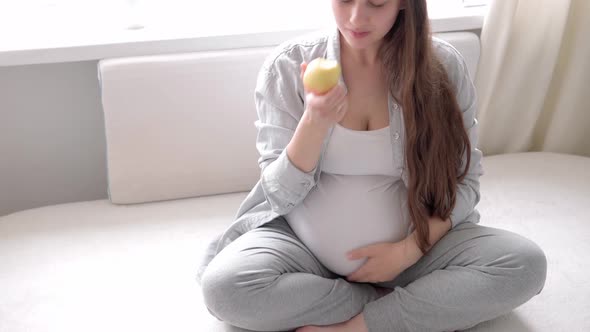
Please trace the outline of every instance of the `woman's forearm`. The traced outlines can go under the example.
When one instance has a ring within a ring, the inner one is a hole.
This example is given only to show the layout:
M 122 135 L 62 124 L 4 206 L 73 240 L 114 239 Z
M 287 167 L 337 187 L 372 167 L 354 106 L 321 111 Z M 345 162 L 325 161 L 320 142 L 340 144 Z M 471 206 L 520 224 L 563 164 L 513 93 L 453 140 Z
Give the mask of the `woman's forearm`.
M 306 110 L 290 142 L 287 146 L 287 155 L 295 167 L 302 171 L 307 173 L 312 171 L 316 167 L 320 157 L 322 144 L 327 133 L 328 129 L 311 121 Z

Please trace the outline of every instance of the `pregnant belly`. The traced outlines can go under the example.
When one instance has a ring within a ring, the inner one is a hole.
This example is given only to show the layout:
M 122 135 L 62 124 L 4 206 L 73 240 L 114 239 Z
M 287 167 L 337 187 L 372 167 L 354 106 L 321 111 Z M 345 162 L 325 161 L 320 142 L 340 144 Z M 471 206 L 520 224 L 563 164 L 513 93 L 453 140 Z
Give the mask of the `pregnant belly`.
M 358 176 L 324 174 L 315 188 L 307 196 L 303 202 L 287 215 L 286 219 L 297 236 L 312 252 L 318 260 L 334 273 L 344 276 L 356 271 L 367 259 L 349 260 L 345 255 L 351 250 L 381 242 L 397 242 L 406 237 L 411 230 L 407 210 L 406 200 L 407 194 L 402 181 L 394 181 L 391 177 L 366 175 Z

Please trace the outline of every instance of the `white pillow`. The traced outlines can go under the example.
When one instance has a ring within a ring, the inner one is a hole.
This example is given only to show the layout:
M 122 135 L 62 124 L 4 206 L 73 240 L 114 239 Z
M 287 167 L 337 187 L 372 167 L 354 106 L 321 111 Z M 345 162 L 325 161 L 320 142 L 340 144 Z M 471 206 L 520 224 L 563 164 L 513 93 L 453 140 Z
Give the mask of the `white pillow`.
M 273 48 L 265 48 L 136 57 L 102 60 L 98 65 L 106 132 L 109 196 L 112 202 L 118 204 L 137 203 L 251 190 L 259 177 L 258 156 L 255 145 L 256 139 L 254 93 L 257 75 L 265 58 Z

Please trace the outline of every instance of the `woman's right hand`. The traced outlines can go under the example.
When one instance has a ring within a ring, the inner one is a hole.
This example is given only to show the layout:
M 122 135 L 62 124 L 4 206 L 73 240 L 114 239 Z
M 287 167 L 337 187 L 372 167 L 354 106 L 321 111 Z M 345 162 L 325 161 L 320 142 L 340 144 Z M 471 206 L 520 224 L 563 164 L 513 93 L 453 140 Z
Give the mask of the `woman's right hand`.
M 320 95 L 310 91 L 305 91 L 306 105 L 304 116 L 307 116 L 309 121 L 322 127 L 327 128 L 341 121 L 344 117 L 348 109 L 348 101 L 344 86 L 340 83 L 324 94 Z M 303 80 L 303 76 L 307 67 L 307 63 L 303 62 L 301 65 L 301 80 Z

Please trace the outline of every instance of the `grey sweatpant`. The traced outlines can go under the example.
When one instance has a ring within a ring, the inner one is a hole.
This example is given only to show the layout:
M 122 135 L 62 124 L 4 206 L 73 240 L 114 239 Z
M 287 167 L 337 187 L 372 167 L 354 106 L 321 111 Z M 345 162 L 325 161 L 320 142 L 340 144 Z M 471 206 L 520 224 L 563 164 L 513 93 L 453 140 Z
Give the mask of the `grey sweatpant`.
M 373 284 L 349 282 L 325 268 L 300 241 L 283 218 L 279 217 L 267 224 L 246 233 L 224 248 L 211 262 L 204 272 L 201 283 L 205 304 L 213 315 L 229 324 L 254 331 L 289 331 L 305 325 L 328 325 L 346 321 L 363 311 L 369 332 L 440 331 L 452 331 L 465 329 L 509 312 L 541 292 L 546 278 L 546 258 L 543 252 L 533 241 L 511 232 L 468 222 L 458 225 L 437 242 L 426 255 L 392 281 L 376 285 L 395 289 L 386 296 L 379 298 Z

